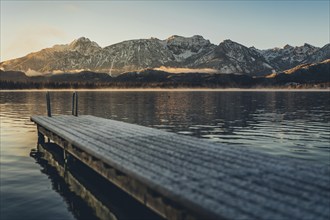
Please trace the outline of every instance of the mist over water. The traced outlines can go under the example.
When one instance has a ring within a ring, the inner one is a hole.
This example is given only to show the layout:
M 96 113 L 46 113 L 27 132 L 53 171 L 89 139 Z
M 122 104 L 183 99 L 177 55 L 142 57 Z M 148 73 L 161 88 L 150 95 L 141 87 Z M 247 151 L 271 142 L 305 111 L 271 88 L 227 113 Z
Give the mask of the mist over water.
M 156 128 L 185 135 L 191 135 L 229 147 L 233 145 L 241 145 L 281 157 L 295 157 L 305 163 L 330 165 L 330 105 L 329 92 L 285 92 L 209 91 L 80 91 L 79 96 L 79 114 L 87 114 Z M 84 215 L 93 218 L 98 218 L 91 207 L 88 212 L 88 204 L 82 199 L 69 200 L 75 193 L 71 186 L 61 179 L 60 175 L 46 165 L 30 156 L 31 149 L 36 148 L 37 142 L 36 126 L 29 119 L 31 115 L 46 115 L 45 92 L 0 92 L 1 145 L 0 214 L 1 219 L 58 219 L 84 219 Z M 72 92 L 51 92 L 52 114 L 71 114 L 71 102 Z M 116 205 L 119 198 L 114 197 L 109 200 L 118 207 L 109 209 L 115 213 L 131 212 L 149 215 L 142 211 Z M 118 215 L 117 218 L 124 219 L 126 215 Z M 83 214 L 79 215 L 79 211 L 86 210 Z

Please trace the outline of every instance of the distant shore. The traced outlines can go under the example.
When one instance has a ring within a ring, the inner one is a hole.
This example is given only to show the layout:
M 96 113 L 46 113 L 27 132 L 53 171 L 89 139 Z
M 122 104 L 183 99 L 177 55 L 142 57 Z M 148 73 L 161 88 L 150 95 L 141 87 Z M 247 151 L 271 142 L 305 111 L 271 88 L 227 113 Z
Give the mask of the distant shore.
M 161 91 L 182 92 L 186 92 L 184 91 L 191 92 L 196 91 L 201 92 L 205 91 L 206 92 L 222 92 L 220 91 L 227 92 L 239 92 L 243 91 L 250 92 L 265 92 L 269 91 L 284 92 L 330 92 L 330 88 L 110 88 L 88 89 L 83 89 L 85 88 L 77 89 L 49 89 L 45 88 L 43 89 L 6 89 L 4 90 L 0 89 L 0 92 L 45 92 L 49 91 L 53 92 L 57 92 L 61 91 L 66 92 L 80 91 L 82 92 L 86 91 L 105 92 L 109 91 L 116 92 L 131 92 L 129 91 L 136 92 L 148 92 Z

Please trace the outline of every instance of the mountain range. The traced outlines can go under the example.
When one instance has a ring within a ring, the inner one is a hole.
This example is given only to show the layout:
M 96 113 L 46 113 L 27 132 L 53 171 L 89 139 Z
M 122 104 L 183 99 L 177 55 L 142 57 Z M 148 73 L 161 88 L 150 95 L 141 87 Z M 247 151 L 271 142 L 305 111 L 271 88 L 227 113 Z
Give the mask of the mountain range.
M 250 76 L 264 76 L 276 72 L 281 72 L 299 65 L 310 63 L 316 63 L 330 58 L 330 44 L 326 44 L 323 48 L 316 47 L 306 43 L 302 46 L 294 46 L 287 45 L 282 48 L 277 48 L 262 50 L 252 47 L 248 47 L 230 40 L 225 40 L 218 45 L 213 44 L 209 41 L 198 35 L 190 37 L 185 37 L 174 35 L 164 40 L 155 38 L 132 40 L 126 41 L 101 48 L 97 43 L 83 37 L 79 38 L 68 44 L 54 46 L 37 52 L 31 53 L 23 57 L 6 61 L 0 63 L 0 68 L 6 71 L 11 70 L 24 72 L 30 75 L 53 73 L 70 73 L 84 71 L 89 71 L 105 73 L 115 76 L 127 72 L 137 71 L 149 68 L 169 67 L 174 68 L 184 68 L 195 69 L 197 73 L 200 70 L 211 70 L 221 74 L 242 74 Z
M 6 71 L 0 70 L 0 89 L 65 89 L 69 88 L 73 89 L 84 88 L 90 89 L 95 88 L 188 88 L 267 88 L 330 88 L 330 59 L 318 63 L 308 64 L 303 64 L 282 72 L 272 74 L 265 77 L 254 77 L 242 74 L 231 74 L 233 73 L 220 74 L 195 72 L 175 73 L 170 73 L 165 71 L 154 69 L 145 69 L 141 71 L 129 72 L 124 73 L 117 76 L 113 77 L 106 73 L 98 73 L 87 71 L 83 71 L 75 73 L 50 74 L 39 76 L 27 76 L 24 72 L 12 71 Z

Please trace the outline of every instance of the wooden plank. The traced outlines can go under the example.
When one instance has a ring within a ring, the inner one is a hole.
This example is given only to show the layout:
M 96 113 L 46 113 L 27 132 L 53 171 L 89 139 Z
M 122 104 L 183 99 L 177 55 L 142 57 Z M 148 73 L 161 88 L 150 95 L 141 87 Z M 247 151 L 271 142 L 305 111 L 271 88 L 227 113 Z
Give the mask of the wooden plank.
M 233 219 L 249 219 L 253 218 L 272 219 L 330 219 L 330 170 L 328 166 L 314 165 L 307 165 L 293 158 L 273 156 L 242 147 L 224 146 L 196 138 L 166 132 L 151 128 L 90 116 L 55 116 L 51 117 L 39 116 L 34 116 L 30 119 L 35 122 L 41 127 L 57 135 L 71 145 L 85 152 L 105 164 L 120 172 L 168 200 L 172 203 L 184 208 L 198 217 Z
M 195 219 L 188 213 L 181 207 L 174 202 L 170 204 L 168 203 L 166 198 L 162 197 L 155 191 L 149 188 L 144 184 L 133 178 L 131 178 L 123 173 L 119 170 L 112 167 L 100 160 L 96 158 L 67 142 L 64 139 L 42 127 L 38 126 L 39 128 L 39 132 L 51 138 L 53 141 L 64 149 L 64 152 L 68 152 L 72 155 L 77 158 L 84 163 L 101 175 L 123 190 L 127 192 L 132 196 L 145 205 L 158 213 L 165 218 L 170 219 Z

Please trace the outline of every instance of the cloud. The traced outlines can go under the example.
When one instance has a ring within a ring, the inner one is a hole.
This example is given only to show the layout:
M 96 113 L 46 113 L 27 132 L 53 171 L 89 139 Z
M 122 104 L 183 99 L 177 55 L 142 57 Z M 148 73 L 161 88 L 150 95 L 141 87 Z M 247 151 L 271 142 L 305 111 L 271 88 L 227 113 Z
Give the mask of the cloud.
M 84 71 L 90 71 L 90 69 L 74 69 L 70 70 L 65 70 L 67 71 L 59 70 L 54 70 L 50 73 L 55 74 L 70 73 L 78 73 Z
M 44 75 L 44 74 L 37 71 L 33 70 L 29 68 L 25 73 L 27 76 L 35 76 Z
M 206 68 L 195 69 L 193 68 L 180 68 L 166 67 L 162 66 L 158 68 L 154 68 L 154 70 L 165 71 L 165 72 L 174 73 L 197 73 L 195 72 L 202 73 L 219 73 L 219 71 L 214 69 Z
M 48 73 L 46 74 L 55 74 L 72 73 L 78 73 L 84 71 L 91 71 L 88 69 L 75 69 L 71 70 L 65 70 L 67 71 L 61 70 L 55 70 L 51 71 Z M 29 76 L 34 76 L 45 75 L 45 73 L 42 73 L 35 70 L 29 68 L 26 72 L 25 70 L 26 75 Z
M 53 45 L 57 42 L 61 42 L 66 39 L 66 33 L 60 29 L 51 26 L 45 25 L 32 25 L 29 27 L 25 27 L 21 29 L 16 33 L 12 39 L 7 40 L 4 38 L 1 46 L 3 50 L 1 50 L 1 61 L 6 61 L 4 60 L 12 59 L 24 56 L 33 51 L 37 51 L 42 49 Z M 6 45 L 6 41 L 8 42 Z

